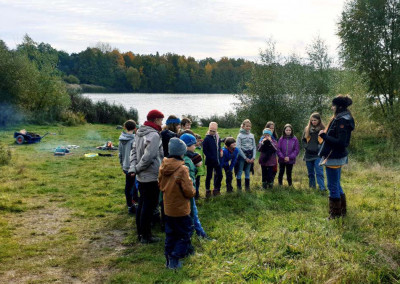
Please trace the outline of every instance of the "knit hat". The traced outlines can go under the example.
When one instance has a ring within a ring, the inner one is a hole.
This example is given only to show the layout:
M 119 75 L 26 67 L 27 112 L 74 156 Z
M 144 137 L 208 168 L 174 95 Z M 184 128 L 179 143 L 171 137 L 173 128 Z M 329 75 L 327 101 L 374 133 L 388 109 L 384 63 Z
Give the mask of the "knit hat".
M 271 130 L 272 129 L 266 128 L 263 130 L 263 135 L 267 134 L 271 136 L 273 135 L 273 134 Z
M 175 124 L 180 124 L 181 122 L 182 121 L 178 118 L 169 118 L 168 120 L 167 118 L 166 125 Z
M 185 143 L 187 147 L 189 147 L 197 143 L 197 141 L 195 137 L 192 134 L 186 133 L 181 136 L 180 137 L 181 140 Z
M 156 110 L 152 110 L 148 113 L 147 118 L 147 120 L 154 120 L 158 118 L 164 118 L 163 112 L 162 114 L 160 111 Z
M 174 137 L 170 139 L 168 146 L 169 155 L 174 156 L 181 156 L 185 154 L 187 150 L 186 144 L 181 140 L 178 138 Z
M 342 107 L 346 108 L 352 104 L 352 99 L 350 97 L 342 95 L 339 95 L 332 100 L 332 105 L 339 106 L 337 107 Z

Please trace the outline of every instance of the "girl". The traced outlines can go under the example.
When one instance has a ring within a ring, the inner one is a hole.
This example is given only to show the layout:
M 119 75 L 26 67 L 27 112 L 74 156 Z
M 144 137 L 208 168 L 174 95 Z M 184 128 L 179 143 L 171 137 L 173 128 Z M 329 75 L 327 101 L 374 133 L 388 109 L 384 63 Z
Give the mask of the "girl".
M 287 181 L 289 186 L 292 186 L 292 173 L 293 165 L 295 164 L 297 155 L 299 154 L 299 144 L 298 139 L 294 136 L 293 132 L 293 128 L 290 124 L 286 124 L 283 130 L 283 133 L 278 143 L 278 147 L 277 151 L 279 159 L 279 172 L 278 181 L 281 186 L 283 182 L 283 176 L 286 170 Z
M 167 120 L 165 129 L 160 133 L 161 135 L 162 143 L 163 147 L 164 157 L 168 157 L 169 154 L 168 149 L 168 144 L 171 138 L 173 137 L 177 137 L 177 133 L 178 135 L 180 128 L 181 130 L 181 122 L 179 118 L 178 118 L 174 115 L 170 115 Z
M 236 140 L 237 142 L 237 147 L 239 151 L 239 156 L 238 163 L 239 163 L 237 175 L 237 186 L 238 190 L 241 190 L 241 180 L 242 172 L 245 171 L 245 188 L 247 191 L 250 190 L 250 174 L 251 164 L 253 164 L 256 157 L 256 147 L 254 135 L 250 132 L 252 125 L 250 120 L 248 118 L 242 122 L 241 128 Z
M 267 128 L 263 130 L 262 141 L 258 144 L 258 149 L 261 153 L 259 159 L 259 164 L 261 165 L 262 173 L 262 185 L 264 189 L 268 188 L 272 188 L 275 176 L 274 168 L 277 164 L 276 154 L 277 148 L 277 142 L 272 138 L 273 132 Z
M 323 167 L 319 165 L 321 159 L 318 155 L 323 139 L 317 135 L 320 131 L 326 129 L 322 121 L 319 113 L 313 113 L 310 117 L 308 125 L 305 128 L 302 138 L 302 144 L 305 150 L 304 160 L 305 160 L 307 168 L 310 188 L 316 188 L 316 179 L 320 190 L 323 191 L 325 190 L 324 179 L 324 174 Z
M 332 106 L 331 108 L 334 113 L 327 130 L 320 130 L 319 135 L 324 141 L 321 148 L 319 155 L 323 160 L 322 164 L 326 167 L 327 183 L 330 194 L 329 199 L 329 210 L 330 214 L 328 219 L 332 219 L 347 215 L 347 206 L 346 197 L 340 184 L 342 166 L 348 163 L 348 153 L 347 148 L 350 142 L 351 134 L 355 127 L 354 119 L 347 108 L 352 104 L 351 98 L 347 96 L 339 95 L 332 100 Z

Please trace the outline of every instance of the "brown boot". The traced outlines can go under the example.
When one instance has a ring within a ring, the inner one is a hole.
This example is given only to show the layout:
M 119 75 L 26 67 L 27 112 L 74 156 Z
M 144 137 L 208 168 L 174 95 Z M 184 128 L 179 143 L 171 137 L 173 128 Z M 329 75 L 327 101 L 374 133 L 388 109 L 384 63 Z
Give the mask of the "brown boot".
M 330 196 L 329 201 L 329 214 L 330 214 L 328 218 L 329 220 L 332 219 L 338 218 L 342 216 L 341 205 L 341 199 L 339 198 L 331 198 Z
M 341 216 L 345 217 L 347 213 L 347 205 L 346 196 L 345 194 L 341 194 Z

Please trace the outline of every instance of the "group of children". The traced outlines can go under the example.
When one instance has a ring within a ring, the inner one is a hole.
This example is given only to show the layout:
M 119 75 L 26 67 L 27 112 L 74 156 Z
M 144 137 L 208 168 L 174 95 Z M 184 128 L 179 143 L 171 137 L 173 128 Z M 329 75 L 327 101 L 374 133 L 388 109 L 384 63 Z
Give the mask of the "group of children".
M 205 184 L 206 198 L 219 195 L 221 190 L 222 171 L 225 172 L 227 193 L 233 191 L 232 181 L 235 173 L 237 190 L 242 190 L 242 177 L 243 171 L 245 178 L 244 186 L 246 191 L 250 190 L 250 172 L 255 163 L 257 151 L 260 152 L 259 161 L 262 172 L 262 185 L 264 189 L 273 187 L 274 179 L 279 167 L 278 184 L 282 185 L 285 171 L 289 187 L 292 185 L 292 170 L 300 150 L 299 142 L 290 123 L 284 126 L 282 135 L 278 141 L 274 122 L 268 122 L 256 146 L 255 136 L 251 132 L 252 125 L 249 119 L 244 120 L 236 140 L 232 137 L 221 139 L 218 133 L 218 123 L 211 122 L 204 140 L 190 129 L 191 123 L 190 119 L 180 119 L 172 115 L 168 117 L 163 131 L 161 127 L 164 115 L 155 109 L 147 115 L 148 120 L 140 128 L 135 138 L 136 124 L 131 119 L 124 124 L 125 132 L 120 135 L 119 152 L 120 162 L 126 178 L 125 195 L 129 213 L 135 213 L 139 240 L 143 243 L 152 243 L 160 240 L 152 235 L 149 222 L 153 213 L 161 199 L 161 213 L 166 235 L 165 245 L 166 267 L 173 269 L 181 267 L 181 259 L 194 251 L 190 240 L 194 231 L 201 237 L 208 238 L 199 220 L 195 200 L 199 198 L 200 177 L 206 175 Z M 310 186 L 315 188 L 315 173 L 311 177 L 311 172 L 316 169 L 315 154 L 319 147 L 319 141 L 315 142 L 315 133 L 324 128 L 319 116 L 318 124 L 314 122 L 313 114 L 302 138 L 306 151 L 305 158 L 309 172 Z M 324 189 L 323 175 L 317 169 L 317 179 L 320 189 Z M 214 174 L 213 187 L 211 191 L 211 181 Z M 139 198 L 137 192 L 137 186 L 140 193 Z M 137 201 L 139 205 L 135 211 Z M 225 146 L 221 148 L 222 141 Z M 156 172 L 157 178 L 153 179 Z

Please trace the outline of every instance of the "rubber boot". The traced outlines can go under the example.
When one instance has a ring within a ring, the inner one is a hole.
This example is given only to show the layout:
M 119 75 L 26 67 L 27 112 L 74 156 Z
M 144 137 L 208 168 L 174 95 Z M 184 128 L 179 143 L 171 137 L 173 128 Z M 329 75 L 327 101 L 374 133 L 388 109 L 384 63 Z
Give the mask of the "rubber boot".
M 243 190 L 242 189 L 241 179 L 237 179 L 237 190 L 239 191 Z
M 250 179 L 245 179 L 245 189 L 246 191 L 250 191 Z
M 345 194 L 341 194 L 341 216 L 345 217 L 347 213 L 347 205 L 346 196 Z
M 213 191 L 213 195 L 216 196 L 220 195 L 220 189 L 214 189 Z
M 328 220 L 338 218 L 342 216 L 341 202 L 341 198 L 331 198 L 330 196 L 329 201 L 329 215 Z
M 206 190 L 206 198 L 210 198 L 211 196 L 211 190 Z
M 262 182 L 262 187 L 263 189 L 267 189 L 268 187 L 268 183 L 266 182 Z
M 232 193 L 233 192 L 233 188 L 231 184 L 227 184 L 227 193 Z

